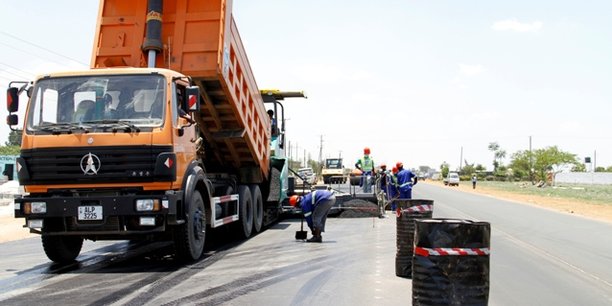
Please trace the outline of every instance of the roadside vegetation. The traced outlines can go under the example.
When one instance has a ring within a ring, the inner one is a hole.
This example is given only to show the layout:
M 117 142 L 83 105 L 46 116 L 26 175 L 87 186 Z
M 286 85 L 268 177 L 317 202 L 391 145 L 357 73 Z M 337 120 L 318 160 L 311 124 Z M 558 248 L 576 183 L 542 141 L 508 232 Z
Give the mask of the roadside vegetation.
M 576 200 L 587 203 L 612 207 L 612 185 L 581 185 L 565 184 L 554 186 L 537 187 L 530 182 L 510 182 L 488 181 L 482 181 L 477 183 L 477 188 L 487 188 L 507 192 L 528 195 L 532 195 L 550 198 L 558 198 Z M 469 182 L 461 182 L 465 184 L 469 184 Z

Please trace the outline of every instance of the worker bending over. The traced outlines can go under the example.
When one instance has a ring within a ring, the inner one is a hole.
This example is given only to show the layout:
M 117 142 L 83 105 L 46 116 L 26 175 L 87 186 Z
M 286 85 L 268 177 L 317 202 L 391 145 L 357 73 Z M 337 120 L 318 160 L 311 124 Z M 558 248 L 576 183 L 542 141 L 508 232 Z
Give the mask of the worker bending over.
M 289 200 L 290 205 L 296 207 L 300 207 L 303 214 L 312 233 L 313 237 L 307 240 L 307 242 L 322 242 L 321 232 L 325 232 L 325 225 L 328 214 L 336 200 L 335 196 L 332 192 L 324 190 L 316 190 L 302 197 L 303 196 L 292 195 Z

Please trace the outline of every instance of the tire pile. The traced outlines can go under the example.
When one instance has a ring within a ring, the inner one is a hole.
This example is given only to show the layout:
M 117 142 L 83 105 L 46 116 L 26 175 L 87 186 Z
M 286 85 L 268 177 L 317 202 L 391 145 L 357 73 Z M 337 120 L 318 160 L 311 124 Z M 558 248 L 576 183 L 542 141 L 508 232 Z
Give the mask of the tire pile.
M 487 305 L 489 293 L 489 268 L 490 226 L 489 222 L 479 222 L 457 219 L 426 219 L 415 222 L 414 253 L 412 269 L 412 305 Z
M 412 276 L 412 263 L 414 252 L 414 245 L 415 221 L 421 219 L 432 218 L 433 210 L 426 211 L 407 211 L 407 209 L 423 205 L 430 205 L 432 210 L 433 208 L 433 200 L 413 199 L 398 199 L 396 203 L 403 212 L 396 217 L 396 228 L 397 232 L 396 239 L 397 251 L 395 260 L 396 276 L 411 278 Z

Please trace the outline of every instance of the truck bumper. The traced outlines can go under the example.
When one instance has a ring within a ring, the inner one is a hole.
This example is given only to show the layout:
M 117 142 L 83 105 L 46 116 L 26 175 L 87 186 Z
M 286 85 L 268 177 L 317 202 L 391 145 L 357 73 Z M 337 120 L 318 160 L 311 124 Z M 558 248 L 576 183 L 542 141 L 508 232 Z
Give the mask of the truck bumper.
M 150 194 L 144 195 L 95 196 L 81 197 L 51 197 L 29 196 L 15 199 L 15 218 L 26 218 L 26 227 L 29 227 L 29 220 L 42 220 L 42 227 L 34 228 L 30 226 L 31 232 L 40 233 L 44 235 L 78 235 L 95 239 L 116 239 L 116 236 L 130 236 L 165 232 L 168 225 L 175 225 L 183 223 L 177 216 L 179 212 L 178 206 L 182 200 L 183 192 L 174 192 L 176 193 L 154 195 Z M 136 203 L 137 199 L 159 199 L 161 203 L 161 209 L 157 211 L 136 211 Z M 101 208 L 101 220 L 79 220 L 79 207 L 85 206 Z M 27 202 L 46 202 L 46 213 L 27 213 L 25 207 Z

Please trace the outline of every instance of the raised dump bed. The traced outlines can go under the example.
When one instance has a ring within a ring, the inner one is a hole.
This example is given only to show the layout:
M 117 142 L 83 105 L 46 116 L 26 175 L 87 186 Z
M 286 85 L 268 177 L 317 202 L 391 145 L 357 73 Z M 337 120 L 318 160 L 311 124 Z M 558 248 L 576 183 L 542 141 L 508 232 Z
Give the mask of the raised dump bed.
M 258 182 L 267 177 L 269 165 L 270 122 L 235 24 L 231 15 L 232 0 L 199 1 L 195 0 L 164 0 L 162 14 L 147 14 L 147 0 L 101 0 L 97 29 L 91 66 L 96 68 L 128 66 L 133 67 L 147 67 L 147 58 L 141 44 L 145 35 L 147 19 L 162 20 L 161 34 L 163 47 L 156 58 L 156 67 L 171 69 L 191 77 L 201 89 L 204 100 L 197 119 L 201 130 L 212 150 L 212 159 L 206 159 L 208 169 L 231 168 L 240 170 L 241 174 L 250 176 L 249 181 Z

